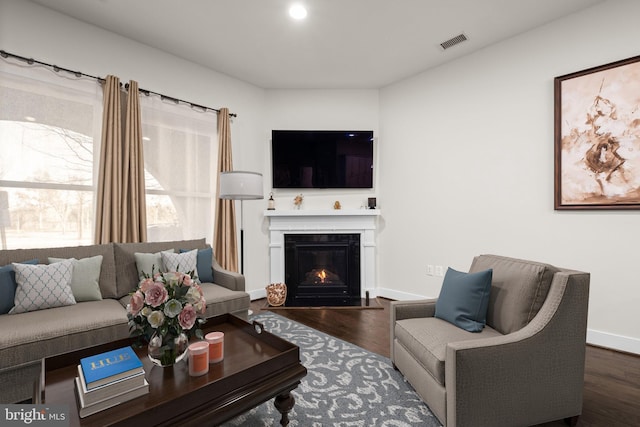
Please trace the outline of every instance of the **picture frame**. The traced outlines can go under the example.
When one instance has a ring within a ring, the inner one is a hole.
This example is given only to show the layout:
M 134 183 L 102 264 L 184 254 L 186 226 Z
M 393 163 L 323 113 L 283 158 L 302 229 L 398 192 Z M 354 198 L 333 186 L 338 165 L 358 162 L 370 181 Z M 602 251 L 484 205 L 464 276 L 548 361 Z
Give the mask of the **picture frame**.
M 640 209 L 640 56 L 626 59 L 556 77 L 554 83 L 554 210 Z

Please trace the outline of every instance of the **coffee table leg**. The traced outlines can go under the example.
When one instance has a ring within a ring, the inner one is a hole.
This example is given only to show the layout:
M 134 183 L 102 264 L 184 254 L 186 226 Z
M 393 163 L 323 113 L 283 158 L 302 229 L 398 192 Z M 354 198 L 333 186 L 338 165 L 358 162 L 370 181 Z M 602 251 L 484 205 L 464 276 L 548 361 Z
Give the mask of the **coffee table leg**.
M 282 417 L 280 423 L 284 427 L 289 424 L 288 412 L 289 413 L 293 407 L 295 403 L 295 399 L 290 392 L 287 392 L 276 396 L 274 403 L 277 410 L 281 413 Z

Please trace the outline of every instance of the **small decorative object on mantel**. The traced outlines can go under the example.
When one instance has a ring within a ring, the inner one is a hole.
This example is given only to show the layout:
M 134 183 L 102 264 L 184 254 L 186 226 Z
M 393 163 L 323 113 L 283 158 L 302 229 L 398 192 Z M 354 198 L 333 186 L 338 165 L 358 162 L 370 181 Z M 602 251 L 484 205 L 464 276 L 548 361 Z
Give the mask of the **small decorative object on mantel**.
M 303 201 L 304 196 L 301 193 L 294 198 L 294 205 L 296 209 L 300 209 Z
M 271 191 L 268 201 L 268 210 L 275 210 L 275 202 L 273 198 L 273 194 Z
M 341 209 L 341 205 L 339 201 L 335 201 L 334 206 L 333 204 L 333 208 L 336 210 L 340 210 Z
M 149 358 L 154 364 L 164 367 L 171 366 L 185 358 L 188 346 L 188 335 L 194 335 L 203 340 L 203 335 L 200 325 L 205 322 L 204 315 L 206 308 L 206 301 L 197 280 L 193 278 L 194 272 L 187 273 L 177 272 L 156 273 L 152 277 L 143 272 L 144 277 L 140 282 L 137 290 L 132 293 L 130 302 L 127 306 L 127 313 L 131 335 L 145 340 L 148 344 L 148 352 Z
M 286 300 L 287 291 L 287 287 L 285 283 L 273 283 L 266 286 L 267 296 L 267 300 L 270 306 L 276 307 L 284 304 Z

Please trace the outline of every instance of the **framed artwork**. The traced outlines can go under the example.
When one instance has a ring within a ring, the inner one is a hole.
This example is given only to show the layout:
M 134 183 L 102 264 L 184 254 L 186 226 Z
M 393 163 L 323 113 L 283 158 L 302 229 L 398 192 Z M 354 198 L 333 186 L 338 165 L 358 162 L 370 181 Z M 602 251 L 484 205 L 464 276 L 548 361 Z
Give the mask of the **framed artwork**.
M 640 209 L 640 56 L 623 60 L 554 78 L 555 125 L 554 204 L 555 210 L 584 209 Z

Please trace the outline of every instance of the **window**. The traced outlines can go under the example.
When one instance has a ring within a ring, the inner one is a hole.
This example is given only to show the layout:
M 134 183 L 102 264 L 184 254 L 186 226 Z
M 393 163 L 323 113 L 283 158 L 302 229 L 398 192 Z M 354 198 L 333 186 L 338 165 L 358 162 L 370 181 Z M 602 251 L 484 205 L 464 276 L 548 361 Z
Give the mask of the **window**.
M 59 74 L 46 67 L 0 62 L 0 249 L 86 245 L 94 243 L 95 205 L 100 149 L 103 93 L 101 85 L 94 79 Z M 148 236 L 149 241 L 175 240 L 212 237 L 217 163 L 217 118 L 215 113 L 198 111 L 183 104 L 168 103 L 157 96 L 141 95 L 141 110 L 143 126 Z
M 99 154 L 100 126 L 102 111 L 102 90 L 96 80 L 88 78 L 62 78 L 48 68 L 0 64 L 0 186 L 0 220 L 1 248 L 23 248 L 49 246 L 66 246 L 92 243 L 94 230 L 94 200 L 97 158 Z
M 163 101 L 160 97 L 140 95 L 143 130 L 144 156 L 145 165 L 148 241 L 157 241 L 199 238 L 213 236 L 213 216 L 217 171 L 217 118 L 214 113 L 199 111 L 183 104 L 177 105 L 169 101 Z

